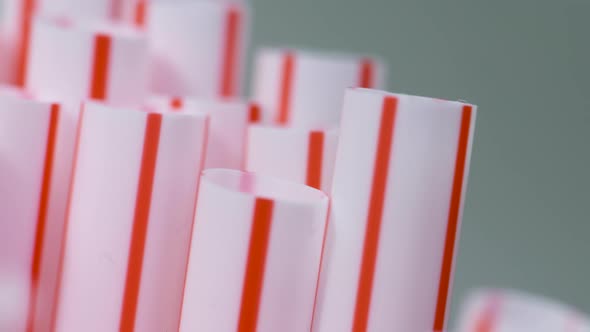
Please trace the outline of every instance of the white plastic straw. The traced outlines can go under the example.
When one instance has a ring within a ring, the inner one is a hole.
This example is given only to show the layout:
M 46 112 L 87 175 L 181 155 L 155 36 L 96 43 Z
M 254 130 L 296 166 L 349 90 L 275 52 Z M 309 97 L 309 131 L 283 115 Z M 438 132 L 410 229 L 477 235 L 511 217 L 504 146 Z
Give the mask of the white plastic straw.
M 338 138 L 337 129 L 320 130 L 314 130 L 295 128 L 286 128 L 258 125 L 251 125 L 248 131 L 246 154 L 247 158 L 246 170 L 257 173 L 270 175 L 297 182 L 328 192 L 331 188 L 334 162 Z
M 204 171 L 202 176 L 191 243 L 188 271 L 183 303 L 180 331 L 286 331 L 310 331 L 313 307 L 328 207 L 328 197 L 320 191 L 302 185 L 232 170 L 212 169 Z
M 144 7 L 145 19 L 138 19 L 139 23 L 145 25 L 149 36 L 152 48 L 152 74 L 151 78 L 152 88 L 156 93 L 171 95 L 208 97 L 233 97 L 241 95 L 241 84 L 249 22 L 249 15 L 246 3 L 226 1 L 190 1 L 178 2 L 157 1 Z
M 206 114 L 162 114 L 120 109 L 93 103 L 87 103 L 81 116 L 64 243 L 57 311 L 54 318 L 55 331 L 177 331 L 180 308 L 199 173 L 202 167 L 207 121 Z
M 260 102 L 265 111 L 264 116 L 264 122 L 292 126 L 325 127 L 335 126 L 339 124 L 343 98 L 345 89 L 349 87 L 384 88 L 386 72 L 385 65 L 373 58 L 344 54 L 326 53 L 284 49 L 263 49 L 257 53 L 253 84 L 255 100 Z
M 175 97 L 153 96 L 147 102 L 148 106 L 164 112 L 175 112 L 204 113 L 210 116 L 210 124 L 207 142 L 207 149 L 204 168 L 219 168 L 244 169 L 245 151 L 246 132 L 248 124 L 259 111 L 256 104 L 239 100 L 223 100 L 192 98 L 181 98 Z
M 146 98 L 147 80 L 147 41 L 143 35 L 129 28 L 105 26 L 69 21 L 40 18 L 33 23 L 30 49 L 26 71 L 26 85 L 29 90 L 40 96 L 69 101 L 79 101 L 87 98 L 125 106 L 137 106 Z
M 439 331 L 445 329 L 456 247 L 459 234 L 475 119 L 475 106 L 464 103 L 390 93 L 366 89 L 349 89 L 346 93 L 333 181 L 331 213 L 316 313 L 315 331 Z

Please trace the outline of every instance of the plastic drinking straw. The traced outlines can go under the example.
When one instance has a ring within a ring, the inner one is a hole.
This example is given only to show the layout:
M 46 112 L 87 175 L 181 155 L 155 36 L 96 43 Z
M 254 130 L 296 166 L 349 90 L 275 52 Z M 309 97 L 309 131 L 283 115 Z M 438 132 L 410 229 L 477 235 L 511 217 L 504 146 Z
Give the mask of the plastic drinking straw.
M 95 103 L 86 103 L 80 118 L 73 175 L 61 262 L 57 308 L 53 318 L 55 331 L 177 331 L 184 278 L 199 175 L 202 166 L 207 126 L 207 116 L 203 114 L 166 114 L 115 108 Z
M 249 127 L 246 151 L 247 160 L 246 165 L 246 170 L 257 173 L 270 175 L 305 184 L 329 193 L 331 187 L 334 163 L 338 139 L 337 129 L 317 129 L 287 128 L 259 125 L 253 125 Z
M 211 169 L 203 172 L 196 210 L 196 216 L 192 237 L 180 327 L 180 331 L 308 331 L 310 328 L 328 207 L 328 198 L 322 192 L 306 186 L 255 174 L 223 169 Z
M 355 88 L 346 91 L 333 181 L 331 214 L 315 318 L 315 331 L 439 331 L 445 328 L 457 241 L 459 237 L 475 119 L 476 106 L 465 103 L 383 92 L 375 90 Z
M 254 99 L 260 102 L 265 112 L 263 117 L 265 122 L 284 125 L 314 127 L 327 127 L 339 125 L 343 97 L 345 89 L 350 87 L 383 88 L 385 83 L 386 75 L 386 66 L 375 58 L 336 53 L 285 49 L 273 49 L 269 48 L 260 50 L 257 54 L 253 83 Z
M 135 24 L 146 27 L 152 48 L 152 62 L 151 83 L 153 91 L 161 94 L 182 96 L 217 97 L 223 98 L 240 96 L 242 76 L 249 24 L 249 13 L 247 3 L 227 1 L 157 1 L 152 3 L 140 2 Z

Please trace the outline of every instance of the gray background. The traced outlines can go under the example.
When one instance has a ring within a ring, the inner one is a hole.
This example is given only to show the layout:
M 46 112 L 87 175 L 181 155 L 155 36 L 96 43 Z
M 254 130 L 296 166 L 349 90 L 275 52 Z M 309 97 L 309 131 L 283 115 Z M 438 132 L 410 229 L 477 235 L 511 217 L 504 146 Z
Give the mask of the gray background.
M 556 298 L 590 312 L 590 220 L 588 216 L 590 201 L 590 147 L 590 102 L 586 96 L 590 89 L 590 36 L 590 0 L 529 1 L 525 0 L 449 0 L 441 1 L 401 0 L 252 0 L 255 16 L 253 31 L 253 47 L 268 45 L 344 50 L 381 55 L 390 65 L 389 87 L 392 91 L 454 99 L 464 99 L 479 105 L 478 118 L 468 193 L 455 280 L 452 315 L 456 316 L 459 303 L 469 289 L 483 285 L 520 288 Z

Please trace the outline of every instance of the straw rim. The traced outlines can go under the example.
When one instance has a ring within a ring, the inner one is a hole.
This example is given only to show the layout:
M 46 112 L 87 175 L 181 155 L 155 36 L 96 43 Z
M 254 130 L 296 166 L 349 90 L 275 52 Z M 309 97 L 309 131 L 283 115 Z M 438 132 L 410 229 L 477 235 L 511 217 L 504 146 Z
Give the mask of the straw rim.
M 466 105 L 474 107 L 478 106 L 462 100 L 449 100 L 432 97 L 423 96 L 392 92 L 387 91 L 378 89 L 367 88 L 357 87 L 350 87 L 346 89 L 346 94 L 354 92 L 364 93 L 382 97 L 390 96 L 393 97 L 410 99 L 417 100 L 432 102 L 439 102 L 453 104 L 461 105 L 462 106 Z
M 276 202 L 300 206 L 318 206 L 327 205 L 329 200 L 328 196 L 322 191 L 297 182 L 285 180 L 280 178 L 253 172 L 242 171 L 233 169 L 215 168 L 203 170 L 201 176 L 201 185 L 205 182 L 228 193 L 240 195 L 245 198 L 253 198 L 251 199 L 263 198 L 272 200 Z M 250 184 L 244 187 L 245 182 Z M 290 193 L 288 195 L 284 194 L 286 192 Z
M 274 46 L 263 46 L 256 51 L 257 57 L 272 56 L 283 56 L 286 54 L 292 54 L 296 57 L 301 57 L 309 59 L 313 59 L 324 62 L 334 62 L 357 63 L 361 61 L 368 60 L 374 63 L 378 66 L 383 66 L 384 62 L 381 57 L 377 55 L 348 52 L 341 50 L 321 49 L 317 49 L 302 47 Z

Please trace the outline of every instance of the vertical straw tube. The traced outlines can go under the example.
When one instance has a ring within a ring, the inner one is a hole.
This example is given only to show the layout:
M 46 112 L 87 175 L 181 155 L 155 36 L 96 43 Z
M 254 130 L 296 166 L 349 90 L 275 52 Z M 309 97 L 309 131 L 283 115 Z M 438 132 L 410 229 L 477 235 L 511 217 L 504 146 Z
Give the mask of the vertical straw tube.
M 246 165 L 246 170 L 257 173 L 270 175 L 301 183 L 328 192 L 331 187 L 334 163 L 338 138 L 337 129 L 324 130 L 320 129 L 314 130 L 295 128 L 284 128 L 259 125 L 253 125 L 249 127 L 246 151 L 247 160 Z
M 0 81 L 9 83 L 24 86 L 27 68 L 27 60 L 30 46 L 31 28 L 34 17 L 39 15 L 50 17 L 68 18 L 103 21 L 116 20 L 120 18 L 122 9 L 134 0 L 4 0 L 2 4 L 2 22 L 0 28 L 0 48 L 2 52 L 2 58 L 0 64 Z
M 63 233 L 61 229 L 65 219 L 68 189 L 70 184 L 75 137 L 81 100 L 90 98 L 118 105 L 139 105 L 144 99 L 146 92 L 147 62 L 147 41 L 140 33 L 124 29 L 114 28 L 106 30 L 92 24 L 83 24 L 73 21 L 58 20 L 40 17 L 33 22 L 26 68 L 26 89 L 39 98 L 62 101 L 56 139 L 55 156 L 51 179 L 52 181 L 48 214 L 48 220 L 57 226 L 47 228 L 52 243 L 59 244 Z
M 147 86 L 147 41 L 142 34 L 122 27 L 106 30 L 97 26 L 39 18 L 33 23 L 30 52 L 27 62 L 27 74 L 26 85 L 29 90 L 40 96 L 78 102 L 84 99 L 92 99 L 118 105 L 130 106 L 138 106 L 146 96 Z
M 245 143 L 248 124 L 259 109 L 256 104 L 237 100 L 219 100 L 155 96 L 148 100 L 148 107 L 152 107 L 165 112 L 172 112 L 205 113 L 209 115 L 210 119 L 210 123 L 205 164 L 205 169 L 210 168 L 220 168 L 243 169 L 245 156 Z
M 319 267 L 328 207 L 328 198 L 322 192 L 306 186 L 233 170 L 211 169 L 203 172 L 197 204 L 182 311 L 180 331 L 306 331 L 310 330 Z
M 175 95 L 209 97 L 233 97 L 241 95 L 241 84 L 249 19 L 246 3 L 226 1 L 200 1 L 170 2 L 160 1 L 137 7 L 140 11 L 145 12 L 145 18 L 137 18 L 137 23 L 146 26 L 153 51 L 153 69 L 151 78 L 152 88 L 156 93 Z
M 439 331 L 445 329 L 456 244 L 458 239 L 475 119 L 475 106 L 462 103 L 362 89 L 349 89 L 346 93 L 333 181 L 331 215 L 316 312 L 315 331 Z
M 54 317 L 54 328 L 58 331 L 79 331 L 91 329 L 98 331 L 172 331 L 178 329 L 178 320 L 199 175 L 202 165 L 208 118 L 202 114 L 162 114 L 111 108 L 100 104 L 87 103 L 81 115 L 62 257 L 57 310 Z
M 126 2 L 130 2 L 132 0 L 86 0 L 82 1 L 78 0 L 35 0 L 37 3 L 37 10 L 41 15 L 54 16 L 88 19 L 109 21 L 114 21 L 119 19 L 121 15 L 121 11 Z
M 268 123 L 296 126 L 327 127 L 339 125 L 344 90 L 350 87 L 383 88 L 385 83 L 386 69 L 385 65 L 373 58 L 350 55 L 314 52 L 299 50 L 277 49 L 263 49 L 257 53 L 253 85 L 255 98 L 265 110 L 264 121 Z
M 54 202 L 52 192 L 56 151 L 56 145 L 62 105 L 30 99 L 20 91 L 0 88 L 0 184 L 0 263 L 0 276 L 17 277 L 23 282 L 23 290 L 27 297 L 15 300 L 11 307 L 16 308 L 19 302 L 25 303 L 11 327 L 2 327 L 7 330 L 18 332 L 33 329 L 43 330 L 44 314 L 50 310 L 52 292 L 55 286 L 56 270 L 52 267 L 57 264 L 57 253 L 59 249 L 55 236 L 61 225 L 59 218 L 51 217 L 50 205 Z
M 25 77 L 24 72 L 26 59 L 28 54 L 28 48 L 30 37 L 30 33 L 31 23 L 36 10 L 37 0 L 5 0 L 2 4 L 2 17 L 0 29 L 0 48 L 2 51 L 2 57 L 0 57 L 0 80 L 5 83 L 23 86 Z

